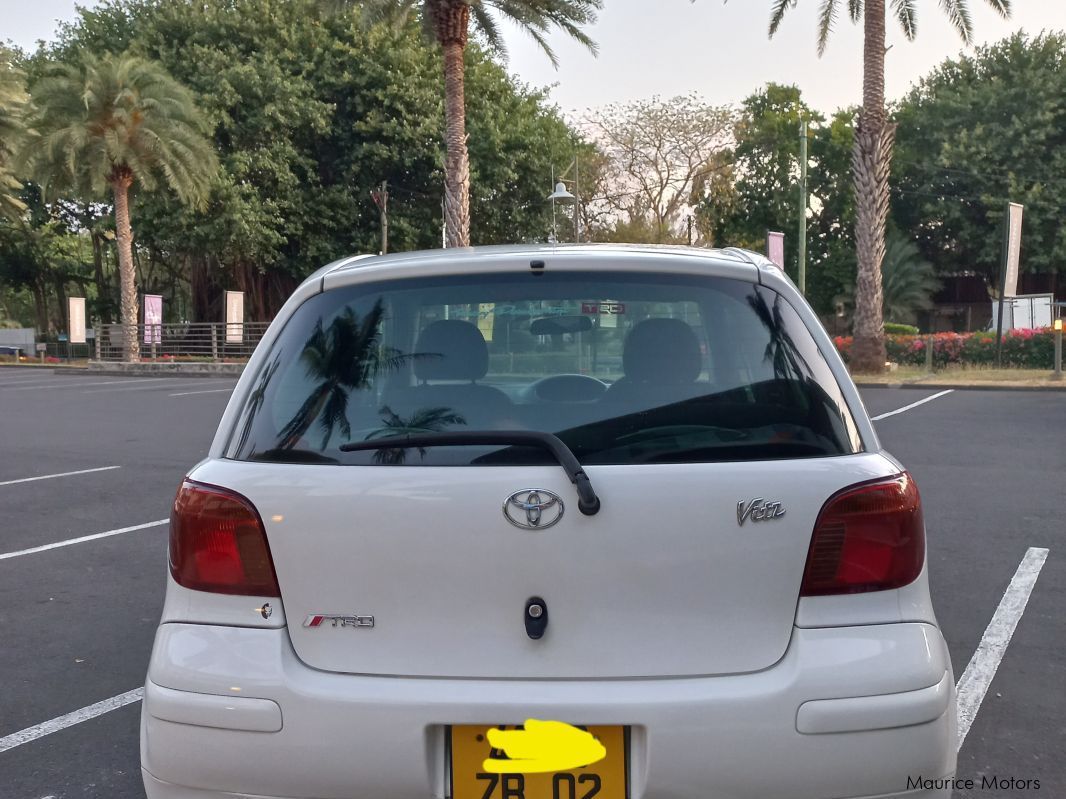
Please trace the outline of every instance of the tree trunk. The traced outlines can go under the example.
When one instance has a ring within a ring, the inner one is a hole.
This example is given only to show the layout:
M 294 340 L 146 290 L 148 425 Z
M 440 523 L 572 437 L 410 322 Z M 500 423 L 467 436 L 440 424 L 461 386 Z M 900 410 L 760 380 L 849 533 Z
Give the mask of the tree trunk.
M 465 123 L 464 53 L 468 38 L 469 10 L 466 0 L 439 0 L 431 6 L 435 32 L 443 52 L 445 87 L 446 150 L 445 165 L 445 202 L 446 246 L 451 247 L 470 247 L 469 182 L 469 161 Z
M 116 169 L 112 175 L 111 186 L 114 193 L 117 248 L 119 265 L 120 285 L 120 304 L 121 322 L 123 326 L 123 343 L 124 361 L 129 362 L 139 361 L 138 314 L 138 301 L 135 270 L 132 251 L 132 234 L 129 209 L 129 190 L 133 182 L 132 173 L 127 169 Z
M 895 130 L 885 111 L 884 90 L 886 23 L 885 0 L 867 0 L 864 11 L 865 19 L 863 106 L 857 122 L 852 162 L 856 207 L 856 241 L 858 266 L 855 292 L 854 339 L 850 359 L 852 371 L 864 373 L 884 372 L 886 357 L 882 309 L 882 265 L 885 254 L 885 230 L 889 207 L 889 177 Z

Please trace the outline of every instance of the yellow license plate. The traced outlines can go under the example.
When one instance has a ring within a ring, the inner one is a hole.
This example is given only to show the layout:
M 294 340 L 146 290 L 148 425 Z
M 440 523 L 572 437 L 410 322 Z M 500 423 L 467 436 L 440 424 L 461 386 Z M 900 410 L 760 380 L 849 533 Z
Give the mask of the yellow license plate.
M 495 759 L 505 758 L 505 754 L 491 748 L 486 734 L 492 725 L 479 726 L 451 726 L 451 765 L 452 799 L 627 799 L 627 760 L 625 728 L 621 726 L 596 726 L 580 727 L 596 737 L 608 752 L 603 759 L 591 765 L 570 771 L 534 774 L 499 774 L 485 772 L 483 762 L 491 757 Z M 496 725 L 497 729 L 521 729 L 514 726 Z

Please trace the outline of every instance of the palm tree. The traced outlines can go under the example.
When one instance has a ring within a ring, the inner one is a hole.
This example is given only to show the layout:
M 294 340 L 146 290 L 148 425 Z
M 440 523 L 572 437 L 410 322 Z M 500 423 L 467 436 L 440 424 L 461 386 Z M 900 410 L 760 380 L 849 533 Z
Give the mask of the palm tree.
M 546 38 L 551 28 L 558 28 L 595 52 L 595 44 L 582 30 L 582 26 L 593 24 L 604 0 L 349 0 L 360 7 L 369 22 L 386 21 L 402 26 L 413 13 L 420 13 L 424 31 L 442 48 L 445 86 L 446 155 L 444 169 L 446 242 L 449 247 L 470 246 L 469 185 L 469 163 L 465 123 L 464 54 L 472 21 L 493 49 L 501 52 L 505 50 L 494 13 L 525 30 L 546 53 L 555 66 L 558 62 Z
M 130 189 L 136 184 L 150 191 L 162 183 L 174 191 L 182 202 L 203 208 L 218 165 L 209 126 L 196 108 L 192 94 L 168 75 L 159 64 L 132 56 L 110 54 L 100 57 L 86 56 L 77 64 L 55 64 L 30 90 L 35 108 L 34 125 L 41 138 L 23 158 L 31 174 L 46 188 L 67 188 L 86 195 L 112 194 L 117 237 L 125 360 L 139 360 L 137 287 L 132 252 L 133 237 L 130 219 Z
M 12 53 L 0 47 L 0 217 L 17 218 L 26 210 L 26 205 L 16 196 L 23 186 L 12 170 L 12 160 L 18 148 L 22 146 L 27 136 L 25 120 L 28 103 L 24 75 L 12 64 Z
M 889 205 L 889 178 L 895 129 L 885 110 L 886 8 L 891 10 L 909 41 L 917 35 L 916 0 L 821 0 L 818 31 L 818 52 L 822 55 L 842 7 L 846 4 L 852 22 L 864 21 L 863 102 L 857 120 L 852 164 L 856 206 L 856 239 L 858 267 L 854 324 L 854 341 L 850 360 L 853 370 L 860 372 L 883 372 L 886 357 L 883 331 L 881 266 L 885 255 L 885 229 Z M 966 45 L 972 41 L 972 24 L 967 0 L 940 0 L 940 5 Z M 798 0 L 772 0 L 770 36 L 775 34 L 786 12 L 797 5 Z M 1011 0 L 985 0 L 991 7 L 1005 17 L 1010 15 Z

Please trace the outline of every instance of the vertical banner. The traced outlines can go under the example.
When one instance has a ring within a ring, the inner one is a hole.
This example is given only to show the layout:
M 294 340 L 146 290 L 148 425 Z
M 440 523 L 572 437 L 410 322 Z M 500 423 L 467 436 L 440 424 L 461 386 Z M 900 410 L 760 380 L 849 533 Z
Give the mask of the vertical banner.
M 1002 338 L 1006 308 L 1006 299 L 1015 297 L 1017 293 L 1017 285 L 1020 266 L 1020 251 L 1024 205 L 1008 202 L 1005 215 L 1001 280 L 998 302 L 996 348 L 996 367 L 1001 365 Z M 1013 302 L 1009 308 L 1013 312 Z
M 163 299 L 161 295 L 144 295 L 144 344 L 161 344 L 161 327 L 163 319 L 162 313 Z
M 226 344 L 238 344 L 243 343 L 244 301 L 244 292 L 236 291 L 227 291 L 225 313 L 226 331 L 225 340 Z
M 1017 295 L 1017 288 L 1019 273 L 1022 226 L 1024 206 L 1016 203 L 1008 203 L 1008 222 L 1006 258 L 1004 268 L 1003 297 L 1013 297 Z
M 82 344 L 86 343 L 86 313 L 85 298 L 81 297 L 68 297 L 68 324 L 69 342 Z
M 767 232 L 767 257 L 784 272 L 785 266 L 784 243 L 784 233 L 778 232 Z

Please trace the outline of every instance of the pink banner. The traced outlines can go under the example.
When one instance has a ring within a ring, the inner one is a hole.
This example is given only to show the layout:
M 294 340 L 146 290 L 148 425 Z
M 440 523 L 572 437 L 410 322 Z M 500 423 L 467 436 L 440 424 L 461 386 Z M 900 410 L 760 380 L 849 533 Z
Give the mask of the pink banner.
M 159 295 L 144 295 L 144 344 L 161 344 L 161 326 L 163 321 L 162 308 L 163 298 Z
M 779 232 L 767 232 L 767 257 L 782 270 L 784 270 L 785 259 L 784 252 L 784 234 Z

